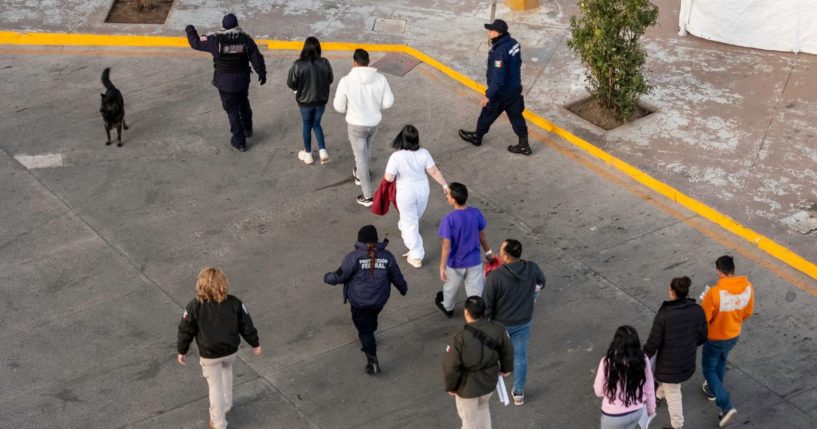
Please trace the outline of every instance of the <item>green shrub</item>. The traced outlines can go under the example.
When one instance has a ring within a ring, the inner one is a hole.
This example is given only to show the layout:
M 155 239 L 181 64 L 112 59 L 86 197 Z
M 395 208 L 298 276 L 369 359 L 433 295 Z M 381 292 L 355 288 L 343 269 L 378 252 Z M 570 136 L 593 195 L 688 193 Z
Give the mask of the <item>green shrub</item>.
M 627 120 L 635 109 L 640 95 L 648 93 L 652 88 L 645 80 L 642 69 L 647 55 L 639 44 L 639 39 L 644 33 L 645 29 L 655 23 L 658 15 L 658 8 L 647 0 L 580 0 L 579 5 L 581 16 L 572 16 L 570 23 L 572 37 L 567 43 L 570 48 L 579 54 L 586 71 L 588 82 L 588 92 L 599 101 L 603 107 L 610 110 L 621 120 Z

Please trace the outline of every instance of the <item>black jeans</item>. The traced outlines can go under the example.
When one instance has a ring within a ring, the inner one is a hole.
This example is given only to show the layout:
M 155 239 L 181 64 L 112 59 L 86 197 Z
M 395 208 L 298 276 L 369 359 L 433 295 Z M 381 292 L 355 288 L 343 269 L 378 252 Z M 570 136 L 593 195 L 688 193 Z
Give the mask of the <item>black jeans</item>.
M 382 308 L 372 309 L 367 309 L 351 306 L 352 319 L 354 324 L 358 331 L 359 338 L 362 346 L 361 350 L 370 355 L 376 355 L 376 345 L 374 333 L 377 330 L 378 322 L 377 318 Z
M 244 132 L 252 130 L 252 112 L 248 96 L 248 91 L 234 92 L 224 92 L 219 90 L 222 106 L 227 114 L 230 125 L 230 130 L 232 134 L 231 145 L 237 148 L 242 147 L 246 145 L 246 138 Z
M 524 97 L 520 94 L 506 96 L 497 96 L 493 99 L 482 109 L 477 122 L 476 133 L 479 137 L 487 134 L 494 121 L 505 111 L 512 125 L 513 130 L 518 137 L 527 137 L 528 131 L 525 120 L 522 115 L 524 108 Z

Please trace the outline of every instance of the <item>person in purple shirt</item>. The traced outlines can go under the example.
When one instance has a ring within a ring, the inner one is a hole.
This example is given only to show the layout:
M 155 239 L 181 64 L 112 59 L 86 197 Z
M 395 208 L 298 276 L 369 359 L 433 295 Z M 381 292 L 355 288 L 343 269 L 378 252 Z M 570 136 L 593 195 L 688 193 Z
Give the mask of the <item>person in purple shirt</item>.
M 483 291 L 484 277 L 482 266 L 482 254 L 480 247 L 485 250 L 485 258 L 494 258 L 484 231 L 487 221 L 479 209 L 467 206 L 468 191 L 465 185 L 456 182 L 450 184 L 447 196 L 447 202 L 455 209 L 441 219 L 438 234 L 442 239 L 442 246 L 440 266 L 440 279 L 444 282 L 443 290 L 437 293 L 435 300 L 436 306 L 449 318 L 453 317 L 454 299 L 460 286 L 464 283 L 467 296 L 481 296 Z

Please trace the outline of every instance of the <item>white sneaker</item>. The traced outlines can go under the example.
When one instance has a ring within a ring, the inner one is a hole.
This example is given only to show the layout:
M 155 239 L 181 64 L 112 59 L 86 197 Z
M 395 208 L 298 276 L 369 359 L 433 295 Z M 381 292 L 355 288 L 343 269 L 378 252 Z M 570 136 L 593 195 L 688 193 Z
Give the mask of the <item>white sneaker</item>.
M 322 165 L 328 164 L 330 162 L 330 158 L 326 149 L 320 149 L 319 152 L 320 161 Z
M 307 152 L 303 150 L 300 150 L 298 154 L 298 159 L 302 161 L 306 164 L 313 164 L 314 162 L 311 152 Z
M 422 266 L 422 260 L 418 259 L 414 259 L 410 257 L 408 257 L 407 260 L 407 262 L 411 265 L 416 268 L 421 268 Z
M 737 412 L 737 410 L 733 408 L 732 407 L 725 415 L 721 416 L 721 418 L 719 422 L 719 427 L 724 427 L 730 424 L 734 418 Z

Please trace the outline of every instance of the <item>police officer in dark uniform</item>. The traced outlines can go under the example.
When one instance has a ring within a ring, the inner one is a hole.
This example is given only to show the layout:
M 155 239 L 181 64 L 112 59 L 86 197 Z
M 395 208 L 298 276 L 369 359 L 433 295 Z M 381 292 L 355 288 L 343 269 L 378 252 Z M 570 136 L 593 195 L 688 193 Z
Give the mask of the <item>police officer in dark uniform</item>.
M 212 53 L 215 70 L 212 83 L 219 91 L 222 105 L 228 116 L 232 134 L 231 143 L 233 147 L 243 152 L 247 150 L 246 138 L 251 137 L 253 132 L 252 113 L 248 97 L 248 93 L 251 71 L 249 63 L 258 75 L 260 85 L 266 84 L 266 69 L 264 59 L 253 39 L 242 31 L 234 14 L 228 14 L 223 17 L 222 23 L 223 31 L 199 37 L 196 29 L 192 24 L 186 27 L 188 42 L 193 49 Z
M 522 115 L 524 108 L 524 100 L 522 95 L 521 72 L 521 49 L 519 43 L 509 35 L 507 22 L 497 18 L 493 23 L 483 25 L 488 30 L 491 41 L 486 75 L 488 88 L 481 102 L 482 108 L 477 124 L 476 131 L 472 132 L 459 129 L 459 136 L 464 140 L 477 146 L 481 146 L 483 136 L 488 133 L 490 126 L 505 111 L 518 138 L 518 145 L 507 146 L 510 152 L 529 156 L 532 152 L 528 142 L 528 131 L 525 120 Z

